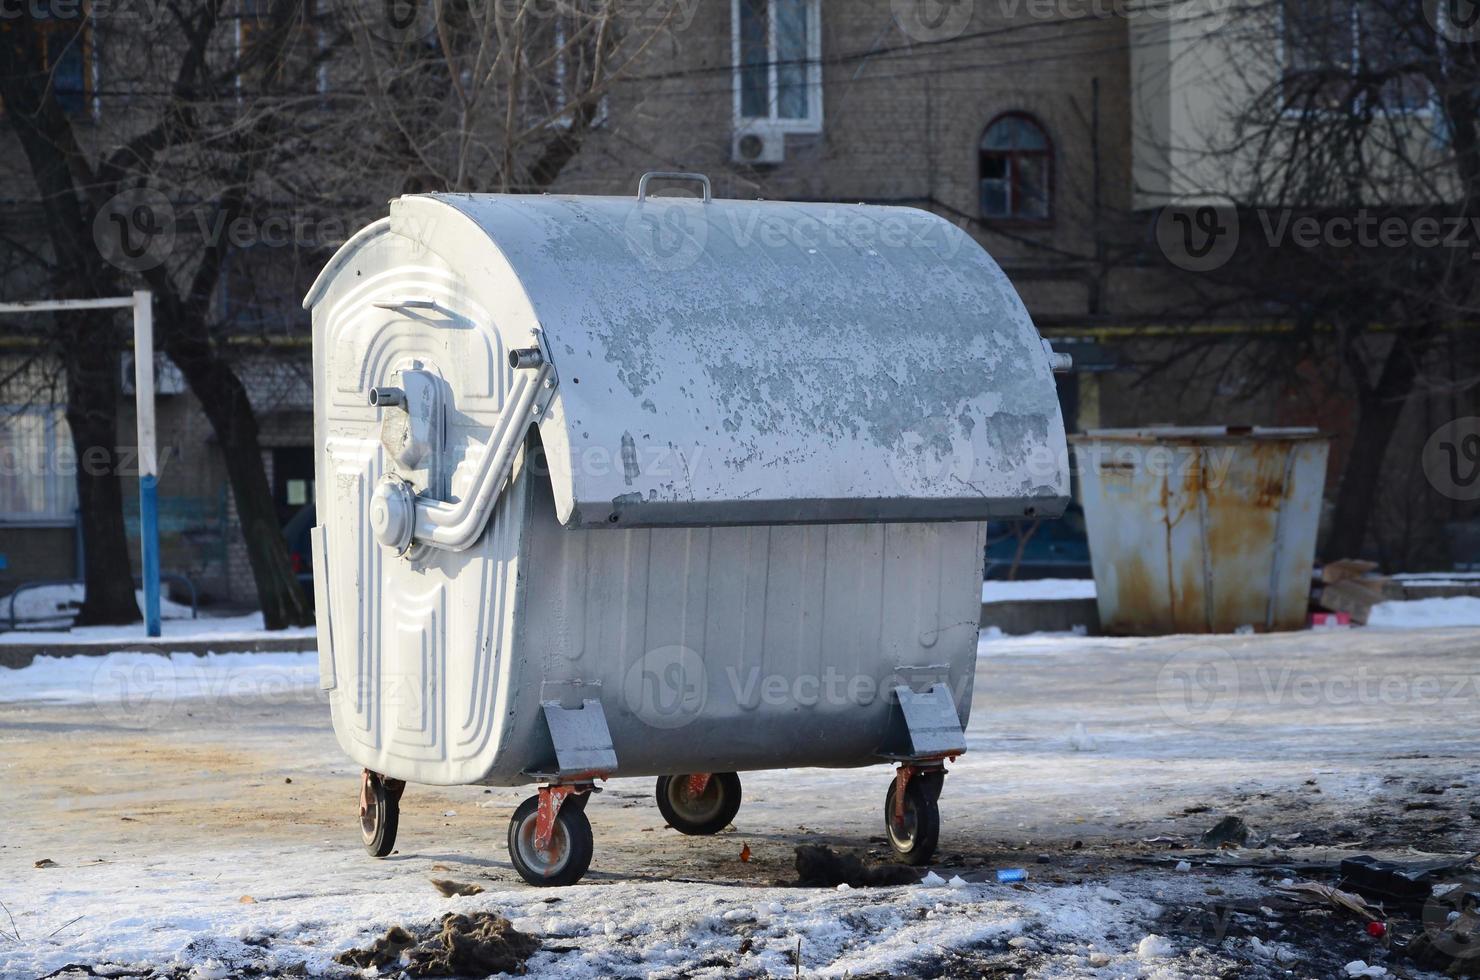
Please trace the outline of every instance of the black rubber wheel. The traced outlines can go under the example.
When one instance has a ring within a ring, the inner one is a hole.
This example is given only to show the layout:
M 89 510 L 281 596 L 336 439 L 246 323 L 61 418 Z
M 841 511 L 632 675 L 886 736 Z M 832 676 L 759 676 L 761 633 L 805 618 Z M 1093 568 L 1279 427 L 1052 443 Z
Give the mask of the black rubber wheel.
M 691 836 L 706 836 L 716 834 L 731 824 L 740 807 L 742 796 L 739 775 L 733 772 L 712 774 L 703 794 L 696 797 L 689 792 L 689 775 L 659 776 L 656 787 L 657 806 L 667 823 L 680 833 Z
M 534 844 L 539 799 L 536 795 L 526 800 L 517 808 L 510 820 L 508 832 L 508 848 L 511 859 L 520 876 L 529 884 L 540 887 L 571 886 L 581 879 L 589 868 L 594 852 L 594 837 L 589 821 L 584 812 L 585 796 L 571 796 L 559 809 L 549 850 L 539 851 Z
M 383 858 L 391 854 L 394 848 L 398 829 L 399 813 L 399 802 L 405 783 L 398 780 L 389 780 L 376 774 L 370 775 L 366 804 L 360 815 L 362 840 L 367 851 L 372 857 Z
M 895 798 L 897 782 L 891 781 L 886 794 L 885 805 L 886 837 L 899 860 L 908 865 L 923 866 L 931 860 L 938 844 L 940 820 L 936 799 L 938 790 L 934 794 L 927 778 L 915 777 L 907 784 L 904 803 L 904 819 L 902 824 L 895 822 Z

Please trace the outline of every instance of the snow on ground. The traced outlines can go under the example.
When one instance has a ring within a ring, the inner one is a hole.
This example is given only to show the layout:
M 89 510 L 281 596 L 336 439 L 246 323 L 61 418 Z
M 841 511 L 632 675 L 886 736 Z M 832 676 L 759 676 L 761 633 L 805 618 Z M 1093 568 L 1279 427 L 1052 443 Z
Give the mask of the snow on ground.
M 85 599 L 85 588 L 81 582 L 41 586 L 25 589 L 19 593 L 0 597 L 0 625 L 9 626 L 13 607 L 17 626 L 63 624 L 70 623 L 74 611 Z M 192 609 L 189 605 L 177 603 L 162 595 L 160 607 L 162 619 L 187 619 L 192 617 Z M 134 594 L 141 610 L 145 604 L 145 592 L 141 588 Z
M 1394 580 L 1406 583 L 1413 583 L 1429 585 L 1471 585 L 1480 584 L 1480 572 L 1470 571 L 1466 572 L 1451 571 L 1447 572 L 1400 573 L 1389 576 Z
M 800 943 L 802 975 L 814 977 L 900 976 L 950 950 L 1007 942 L 1026 935 L 1037 949 L 1055 948 L 1053 976 L 1089 976 L 1092 956 L 1107 976 L 1137 976 L 1142 923 L 1155 918 L 1161 908 L 1151 899 L 1102 885 L 1049 887 L 1022 892 L 994 884 L 854 890 L 766 888 L 731 889 L 696 883 L 626 883 L 547 890 L 513 887 L 464 898 L 443 899 L 425 885 L 391 893 L 368 890 L 306 894 L 237 869 L 262 863 L 259 854 L 228 852 L 216 856 L 227 873 L 208 881 L 173 873 L 160 875 L 132 893 L 134 904 L 65 928 L 65 942 L 24 941 L 18 950 L 0 948 L 0 966 L 14 977 L 68 963 L 142 965 L 224 963 L 232 976 L 257 969 L 270 975 L 301 971 L 311 976 L 354 976 L 331 960 L 335 952 L 367 943 L 394 924 L 434 921 L 443 913 L 489 911 L 510 917 L 516 929 L 542 937 L 558 950 L 539 952 L 527 965 L 532 976 L 765 976 L 790 978 L 797 974 L 793 958 Z M 118 870 L 73 873 L 83 888 L 105 887 Z M 60 906 L 34 928 L 63 927 L 69 917 L 65 895 Z M 1170 942 L 1160 955 L 1169 962 L 1181 952 Z M 287 858 L 320 862 L 316 854 L 291 854 Z M 62 945 L 65 954 L 44 956 L 45 949 Z M 741 969 L 712 962 L 721 956 Z M 240 904 L 239 894 L 251 895 L 253 903 Z
M 235 641 L 239 640 L 308 639 L 316 635 L 313 627 L 266 631 L 262 613 L 255 612 L 246 615 L 189 619 L 165 619 L 161 625 L 163 638 L 169 640 Z M 142 622 L 129 625 L 77 627 L 69 630 L 47 630 L 25 629 L 0 633 L 0 644 L 51 645 L 60 646 L 114 642 L 125 643 L 150 642 Z
M 1096 597 L 1095 584 L 1092 579 L 1040 579 L 1036 580 L 988 580 L 983 583 L 982 602 L 1037 600 L 1091 599 Z
M 1273 891 L 1268 876 L 1247 869 L 1173 868 L 1185 853 L 1151 841 L 1192 842 L 1224 814 L 1241 815 L 1257 833 L 1321 847 L 1476 850 L 1479 775 L 1468 733 L 1480 729 L 1475 630 L 1355 630 L 1266 636 L 1134 638 L 1022 637 L 983 642 L 965 755 L 948 767 L 936 880 L 965 879 L 963 887 L 787 889 L 795 845 L 820 842 L 880 857 L 886 769 L 744 773 L 745 802 L 733 830 L 711 838 L 684 838 L 663 827 L 648 779 L 612 779 L 589 806 L 597 853 L 588 879 L 571 889 L 537 890 L 520 885 L 503 850 L 507 815 L 529 789 L 409 786 L 396 855 L 379 863 L 362 854 L 355 824 L 356 773 L 334 741 L 311 655 L 240 655 L 190 660 L 183 678 L 174 658 L 87 657 L 94 669 L 168 679 L 157 701 L 77 675 L 59 659 L 0 675 L 0 689 L 24 694 L 0 707 L 0 768 L 9 790 L 5 834 L 0 835 L 0 899 L 16 923 L 0 915 L 0 978 L 39 977 L 70 964 L 122 964 L 169 977 L 351 973 L 330 963 L 335 952 L 367 943 L 393 925 L 426 927 L 447 911 L 496 910 L 546 943 L 528 966 L 532 976 L 791 977 L 799 939 L 803 976 L 1007 975 L 1185 980 L 1216 977 L 1337 976 L 1347 961 L 1388 962 L 1384 948 L 1338 917 L 1320 940 L 1283 931 L 1304 916 L 1259 912 Z M 1213 894 L 1252 910 L 1228 936 L 1187 929 L 1184 921 Z M 441 899 L 429 877 L 475 882 L 488 890 L 471 898 Z M 1001 868 L 1027 868 L 1025 886 L 997 884 Z M 974 967 L 950 973 L 951 958 L 970 956 Z
M 1368 622 L 1369 627 L 1393 629 L 1412 629 L 1480 626 L 1480 598 L 1466 596 L 1383 602 L 1373 607 Z
M 316 652 L 293 653 L 159 654 L 136 652 L 115 652 L 100 657 L 78 656 L 39 656 L 27 667 L 15 669 L 0 668 L 0 702 L 35 701 L 39 702 L 104 705 L 124 702 L 135 708 L 151 702 L 167 703 L 195 698 L 222 698 L 249 692 L 253 698 L 295 697 L 317 690 L 319 678 Z

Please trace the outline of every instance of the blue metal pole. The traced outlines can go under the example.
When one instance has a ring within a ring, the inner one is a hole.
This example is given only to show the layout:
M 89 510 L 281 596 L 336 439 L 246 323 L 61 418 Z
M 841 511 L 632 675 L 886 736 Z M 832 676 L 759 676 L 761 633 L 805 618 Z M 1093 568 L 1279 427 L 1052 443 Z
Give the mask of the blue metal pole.
M 160 637 L 162 630 L 161 622 L 160 569 L 158 527 L 157 477 L 152 474 L 143 474 L 140 480 L 140 525 L 142 560 L 142 572 L 145 596 L 145 617 L 147 636 Z

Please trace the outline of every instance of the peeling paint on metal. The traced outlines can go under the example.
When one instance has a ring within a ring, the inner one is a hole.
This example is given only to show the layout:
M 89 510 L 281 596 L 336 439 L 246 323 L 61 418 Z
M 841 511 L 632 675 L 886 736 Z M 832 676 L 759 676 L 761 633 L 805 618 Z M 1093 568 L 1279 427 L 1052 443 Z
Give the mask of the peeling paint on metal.
M 591 515 L 631 488 L 681 522 L 685 507 L 721 507 L 725 501 L 778 501 L 778 509 L 799 514 L 798 502 L 815 501 L 829 513 L 857 520 L 882 511 L 866 501 L 919 500 L 916 516 L 984 517 L 1023 512 L 1017 502 L 1029 499 L 1050 513 L 1068 495 L 1067 457 L 1056 390 L 1042 344 L 1018 296 L 998 266 L 961 230 L 926 212 L 895 208 L 675 199 L 436 196 L 397 203 L 407 208 L 451 205 L 472 220 L 511 266 L 556 351 L 562 383 L 546 426 L 564 426 L 569 449 L 550 464 L 557 475 L 569 473 L 576 510 Z M 631 470 L 624 436 L 674 447 L 684 467 Z M 622 468 L 597 473 L 581 454 L 589 450 L 624 456 Z M 672 250 L 656 248 L 670 230 Z

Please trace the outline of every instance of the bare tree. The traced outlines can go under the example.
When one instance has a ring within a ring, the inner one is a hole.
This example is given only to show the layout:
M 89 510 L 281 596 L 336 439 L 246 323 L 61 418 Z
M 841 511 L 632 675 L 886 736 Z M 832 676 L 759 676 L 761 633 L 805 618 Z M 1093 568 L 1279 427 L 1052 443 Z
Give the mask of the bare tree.
M 8 35 L 0 96 L 22 141 L 44 214 L 48 247 L 28 250 L 62 295 L 116 292 L 142 280 L 155 294 L 157 344 L 179 368 L 212 425 L 223 453 L 260 602 L 270 629 L 309 621 L 309 608 L 288 562 L 263 461 L 250 379 L 242 374 L 242 340 L 288 332 L 308 276 L 348 230 L 375 216 L 388 195 L 426 191 L 534 191 L 550 186 L 604 117 L 604 97 L 625 66 L 668 26 L 661 6 L 630 0 L 473 0 L 404 8 L 371 0 L 208 0 L 193 5 L 167 0 L 154 20 L 104 21 L 109 37 L 91 107 L 66 109 L 54 83 L 54 65 L 36 60 L 45 26 L 22 20 Z M 80 317 L 49 350 L 69 369 L 69 417 L 78 446 L 112 446 L 121 335 Z M 91 570 L 126 567 L 117 477 L 79 481 Z M 89 570 L 89 618 L 136 619 L 131 591 L 101 604 L 110 587 Z M 248 326 L 221 298 L 228 283 L 234 296 L 246 290 L 271 314 Z M 67 44 L 88 46 L 88 21 L 73 18 Z
M 1352 392 L 1357 409 L 1353 445 L 1341 476 L 1326 552 L 1334 556 L 1360 554 L 1367 541 L 1385 458 L 1405 403 L 1426 387 L 1425 366 L 1443 334 L 1480 313 L 1475 260 L 1480 184 L 1480 52 L 1473 26 L 1455 23 L 1444 9 L 1412 0 L 1269 0 L 1239 6 L 1195 45 L 1195 56 L 1216 65 L 1218 96 L 1206 130 L 1189 141 L 1197 148 L 1173 177 L 1198 203 L 1173 209 L 1193 242 L 1199 226 L 1238 230 L 1237 250 L 1216 268 L 1188 277 L 1176 312 L 1191 321 L 1220 316 L 1282 320 L 1292 328 L 1278 333 L 1251 332 L 1234 352 L 1219 350 L 1222 364 L 1237 363 L 1255 384 L 1309 382 L 1296 372 L 1315 366 L 1333 388 Z M 1212 344 L 1190 339 L 1158 368 L 1209 356 Z M 1224 213 L 1207 202 L 1218 196 L 1231 201 Z

